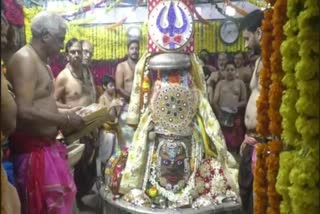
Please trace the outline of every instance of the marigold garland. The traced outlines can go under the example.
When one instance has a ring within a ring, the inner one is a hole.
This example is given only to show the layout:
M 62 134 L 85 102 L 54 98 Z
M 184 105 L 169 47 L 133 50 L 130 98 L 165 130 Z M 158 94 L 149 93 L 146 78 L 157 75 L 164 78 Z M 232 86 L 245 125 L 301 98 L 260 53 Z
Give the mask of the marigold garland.
M 287 151 L 281 152 L 279 156 L 280 160 L 279 164 L 280 168 L 277 176 L 276 189 L 281 195 L 282 196 L 282 200 L 280 206 L 280 213 L 292 213 L 291 210 L 291 202 L 289 194 L 289 189 L 290 183 L 289 176 L 288 176 L 293 167 L 295 163 L 295 159 L 297 155 L 297 151 L 293 150 L 295 151 Z
M 315 98 L 311 93 L 307 93 L 306 90 L 301 87 L 306 81 L 319 81 L 319 51 L 319 46 L 314 47 L 318 43 L 319 33 L 319 2 L 317 5 L 315 0 L 313 1 L 309 0 L 305 2 L 305 9 L 298 15 L 298 26 L 299 32 L 297 37 L 300 47 L 299 54 L 301 58 L 299 62 L 297 63 L 295 76 L 299 87 L 299 98 L 296 104 L 296 108 L 299 115 L 295 124 L 298 131 L 302 138 L 300 142 L 300 150 L 297 162 L 290 173 L 289 177 L 292 184 L 289 191 L 292 202 L 292 207 L 293 213 L 299 213 L 303 212 L 308 213 L 315 213 L 319 211 L 319 161 L 319 148 L 318 141 L 316 144 L 314 139 L 319 139 L 319 112 L 319 99 Z M 316 88 L 311 90 L 320 91 Z
M 318 187 L 319 181 L 319 149 L 312 150 L 304 149 L 300 149 L 296 159 L 296 163 L 293 167 L 289 175 L 289 179 L 291 184 L 292 184 L 289 188 L 289 195 L 292 202 L 292 213 L 296 214 L 305 213 L 318 213 L 319 209 L 319 191 Z
M 254 176 L 253 188 L 254 194 L 254 213 L 257 214 L 265 214 L 267 209 L 268 204 L 267 201 L 267 172 L 266 157 L 268 153 L 268 147 L 266 143 L 259 143 L 255 145 L 256 155 L 257 158 L 255 167 Z
M 261 52 L 262 58 L 263 68 L 261 69 L 259 77 L 259 83 L 261 87 L 259 98 L 257 100 L 257 124 L 256 129 L 258 133 L 264 136 L 269 136 L 269 128 L 268 130 L 269 123 L 268 110 L 269 106 L 268 99 L 270 80 L 270 59 L 272 51 L 272 46 L 270 45 L 272 41 L 272 28 L 273 28 L 271 20 L 272 20 L 273 9 L 267 9 L 264 13 L 264 19 L 261 27 L 263 36 L 261 42 L 262 54 Z
M 265 0 L 266 2 L 272 5 L 274 5 L 276 1 L 277 0 Z
M 282 64 L 282 68 L 285 73 L 282 82 L 286 88 L 284 91 L 280 108 L 280 113 L 282 117 L 282 126 L 283 130 L 281 136 L 285 147 L 294 148 L 298 146 L 299 144 L 300 137 L 294 124 L 298 115 L 297 111 L 294 107 L 297 101 L 299 94 L 295 77 L 295 67 L 300 58 L 297 49 L 299 46 L 297 39 L 297 34 L 298 30 L 297 25 L 297 16 L 299 13 L 301 2 L 297 1 L 288 0 L 287 5 L 287 13 L 288 20 L 284 26 L 284 33 L 287 37 L 285 41 L 281 43 Z M 296 160 L 296 151 L 285 151 L 280 154 L 279 170 L 277 178 L 276 187 L 277 192 L 281 195 L 282 199 L 280 206 L 280 213 L 292 213 L 291 197 L 289 195 L 289 188 L 291 184 L 288 176 L 294 165 Z
M 268 58 L 270 65 L 270 85 L 266 85 L 263 87 L 269 87 L 268 96 L 269 99 L 268 108 L 269 126 L 268 126 L 270 134 L 276 138 L 274 139 L 279 139 L 282 132 L 282 128 L 281 124 L 282 118 L 279 110 L 280 108 L 282 96 L 282 92 L 284 88 L 283 84 L 281 81 L 284 75 L 282 68 L 282 58 L 280 50 L 280 46 L 284 39 L 283 26 L 286 20 L 286 12 L 287 0 L 278 0 L 274 2 L 273 14 L 271 22 L 272 24 L 272 50 L 270 59 Z M 282 142 L 279 140 L 274 140 L 269 142 L 268 143 L 268 149 L 269 154 L 266 158 L 267 178 L 267 206 L 266 213 L 271 214 L 280 213 L 280 208 L 281 196 L 276 190 L 276 179 L 279 169 L 279 155 L 282 149 Z
M 266 159 L 267 171 L 268 191 L 267 189 L 268 203 L 267 213 L 279 213 L 280 211 L 280 206 L 281 196 L 277 193 L 275 185 L 276 185 L 276 178 L 278 174 L 279 166 L 279 155 L 282 150 L 282 142 L 277 140 L 272 141 L 268 143 L 268 148 L 270 152 Z
M 271 55 L 271 80 L 272 82 L 270 86 L 269 97 L 269 107 L 268 114 L 270 121 L 269 126 L 269 130 L 271 134 L 279 137 L 282 131 L 281 122 L 282 119 L 279 110 L 281 104 L 281 100 L 283 88 L 281 81 L 284 75 L 281 65 L 281 61 L 282 55 L 281 57 L 280 47 L 284 37 L 283 30 L 283 25 L 285 24 L 286 18 L 285 12 L 286 12 L 287 0 L 277 0 L 274 5 L 274 11 L 272 19 L 273 27 L 272 36 L 273 34 L 273 39 L 272 43 L 273 51 Z
M 319 133 L 319 98 L 319 39 L 319 2 L 315 0 L 288 0 L 287 13 L 289 19 L 284 28 L 286 34 L 288 38 L 281 46 L 281 52 L 283 55 L 283 62 L 282 66 L 285 72 L 285 75 L 282 82 L 287 86 L 280 110 L 283 119 L 282 123 L 283 127 L 282 137 L 286 145 L 292 145 L 292 151 L 283 152 L 280 156 L 280 167 L 277 179 L 276 188 L 283 198 L 280 207 L 281 213 L 317 213 L 319 209 L 319 193 L 318 189 L 319 183 L 319 149 L 318 145 Z

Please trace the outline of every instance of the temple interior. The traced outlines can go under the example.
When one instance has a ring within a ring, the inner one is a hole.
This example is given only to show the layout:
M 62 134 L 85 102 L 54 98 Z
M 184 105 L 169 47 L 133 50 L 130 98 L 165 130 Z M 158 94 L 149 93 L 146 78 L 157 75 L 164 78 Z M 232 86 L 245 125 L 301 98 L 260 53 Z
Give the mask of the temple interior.
M 320 27 L 319 1 L 315 0 L 1 0 L 1 214 L 154 214 L 211 214 L 216 213 L 249 214 L 299 214 L 319 212 L 319 50 Z

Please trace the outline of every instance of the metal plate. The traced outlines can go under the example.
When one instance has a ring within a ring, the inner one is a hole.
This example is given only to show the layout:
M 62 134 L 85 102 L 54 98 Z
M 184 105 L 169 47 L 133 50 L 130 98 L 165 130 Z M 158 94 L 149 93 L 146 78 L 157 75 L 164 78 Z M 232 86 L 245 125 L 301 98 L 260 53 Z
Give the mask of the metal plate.
M 202 207 L 198 209 L 190 208 L 166 209 L 154 209 L 135 206 L 121 199 L 115 199 L 112 193 L 106 192 L 103 185 L 99 192 L 100 196 L 104 201 L 103 208 L 106 212 L 104 213 L 121 214 L 152 214 L 156 213 L 163 214 L 207 214 L 224 213 L 233 214 L 240 213 L 241 204 L 238 202 L 228 202 L 213 206 Z M 108 211 L 112 210 L 112 212 Z

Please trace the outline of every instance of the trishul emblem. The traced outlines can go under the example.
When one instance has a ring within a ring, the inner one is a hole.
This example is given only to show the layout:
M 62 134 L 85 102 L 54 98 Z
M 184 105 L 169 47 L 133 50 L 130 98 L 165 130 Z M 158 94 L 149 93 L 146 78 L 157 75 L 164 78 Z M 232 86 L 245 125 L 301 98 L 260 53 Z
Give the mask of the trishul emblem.
M 174 49 L 176 44 L 181 44 L 183 37 L 182 39 L 182 34 L 187 30 L 188 26 L 188 22 L 187 17 L 185 13 L 179 5 L 177 5 L 178 10 L 179 9 L 182 20 L 182 26 L 178 27 L 176 25 L 177 16 L 175 10 L 173 2 L 171 2 L 169 8 L 167 16 L 168 26 L 164 27 L 161 25 L 161 21 L 163 18 L 164 12 L 167 7 L 162 8 L 157 18 L 156 23 L 157 27 L 162 34 L 163 32 L 162 41 L 164 45 L 168 44 L 170 49 Z

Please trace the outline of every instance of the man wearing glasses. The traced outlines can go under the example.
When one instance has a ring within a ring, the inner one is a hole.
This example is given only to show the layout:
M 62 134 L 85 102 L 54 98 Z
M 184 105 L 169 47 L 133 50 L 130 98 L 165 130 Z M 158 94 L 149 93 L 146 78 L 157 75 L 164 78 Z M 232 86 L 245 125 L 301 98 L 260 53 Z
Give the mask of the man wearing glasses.
M 92 51 L 92 47 L 87 43 L 79 41 L 78 39 L 72 38 L 66 43 L 65 52 L 68 63 L 65 68 L 60 72 L 55 81 L 55 95 L 58 102 L 63 105 L 67 105 L 69 108 L 84 107 L 96 102 L 96 93 L 95 86 L 92 75 L 88 67 L 89 63 L 91 59 Z M 85 46 L 86 50 L 83 50 L 82 46 Z

